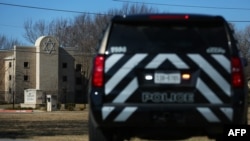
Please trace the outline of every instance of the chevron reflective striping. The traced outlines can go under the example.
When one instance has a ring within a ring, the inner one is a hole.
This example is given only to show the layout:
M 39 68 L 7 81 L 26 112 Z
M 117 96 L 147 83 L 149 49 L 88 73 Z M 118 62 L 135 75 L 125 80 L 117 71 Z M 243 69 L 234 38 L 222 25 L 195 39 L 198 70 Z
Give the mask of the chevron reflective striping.
M 110 56 L 110 58 L 109 56 L 105 62 L 105 72 L 109 71 L 110 68 L 121 59 L 124 55 L 125 54 L 114 54 Z
M 127 120 L 138 108 L 136 107 L 127 107 L 123 109 L 120 114 L 116 117 L 114 121 L 118 122 L 122 122 Z
M 112 103 L 122 103 L 126 101 L 133 93 L 138 87 L 138 82 L 137 78 L 135 78 L 123 89 L 125 90 L 122 90 L 120 94 L 114 99 Z
M 230 87 L 229 83 L 213 68 L 213 66 L 208 63 L 201 55 L 197 54 L 188 54 L 188 55 L 196 64 L 200 66 L 200 68 L 215 82 L 229 97 L 231 93 L 230 90 L 231 90 Z
M 187 69 L 190 67 L 184 63 L 176 54 L 159 54 L 145 67 L 149 69 L 152 68 L 158 68 L 167 58 L 176 68 Z
M 220 109 L 226 116 L 231 122 L 233 118 L 233 109 L 231 108 L 223 107 L 225 108 L 220 108 Z
M 226 70 L 229 74 L 231 71 L 231 65 L 229 60 L 223 55 L 217 54 L 213 54 L 212 57 Z
M 124 77 L 140 62 L 148 55 L 146 54 L 136 54 L 121 67 L 108 81 L 105 86 L 105 93 L 106 95 L 110 94 L 110 93 Z
M 105 106 L 103 107 L 102 108 L 102 119 L 105 120 L 108 116 L 115 108 L 114 106 Z
M 204 107 L 198 107 L 197 109 L 205 119 L 209 122 L 220 122 L 220 121 L 216 115 L 208 108 Z
M 196 87 L 200 92 L 210 103 L 217 104 L 222 104 L 222 102 L 210 88 L 199 78 L 198 79 L 196 85 Z

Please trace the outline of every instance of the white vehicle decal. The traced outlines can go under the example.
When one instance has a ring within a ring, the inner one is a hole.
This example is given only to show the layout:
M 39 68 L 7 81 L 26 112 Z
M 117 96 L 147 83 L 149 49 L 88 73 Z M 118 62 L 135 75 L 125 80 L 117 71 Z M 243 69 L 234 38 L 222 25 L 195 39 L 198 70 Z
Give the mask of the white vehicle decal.
M 123 122 L 127 120 L 138 108 L 136 107 L 128 107 L 124 108 L 120 114 L 116 117 L 114 121 L 119 122 Z
M 120 94 L 113 100 L 113 103 L 124 103 L 133 93 L 138 87 L 138 82 L 137 78 L 135 78 L 123 89 L 125 90 L 122 90 Z
M 234 109 L 230 108 L 224 107 L 226 108 L 220 108 L 220 109 L 227 117 L 231 122 L 233 119 L 233 110 Z
M 126 77 L 127 74 L 132 70 L 133 70 L 136 65 L 144 59 L 147 55 L 148 54 L 136 54 L 131 58 L 130 59 L 130 60 L 125 63 L 112 77 L 106 84 L 105 87 L 105 94 L 107 95 L 111 94 L 110 93 L 123 78 Z
M 231 95 L 231 89 L 230 85 L 220 74 L 211 64 L 200 55 L 198 54 L 188 54 L 188 58 L 189 57 L 204 71 L 218 86 L 229 96 Z
M 213 111 L 206 107 L 198 107 L 197 109 L 207 121 L 212 122 L 220 122 L 219 118 L 212 112 Z
M 205 82 L 202 81 L 202 79 L 198 78 L 196 85 L 196 87 L 200 92 L 210 103 L 217 104 L 222 104 L 222 102 L 216 94 L 207 86 Z
M 215 54 L 213 53 L 218 54 L 224 54 L 226 52 L 225 49 L 224 49 L 221 47 L 211 47 L 207 48 L 206 52 L 211 54 Z
M 146 68 L 149 69 L 156 68 L 158 67 L 167 59 L 175 66 L 180 69 L 188 69 L 189 67 L 189 66 L 185 64 L 185 62 L 180 59 L 182 58 L 180 58 L 175 54 L 169 54 L 165 53 L 167 54 L 159 54 L 148 64 L 147 64 Z
M 113 53 L 126 53 L 127 51 L 127 47 L 125 46 L 111 46 L 110 48 L 110 52 Z
M 103 107 L 102 108 L 102 119 L 105 120 L 108 116 L 115 108 L 114 106 L 105 106 Z

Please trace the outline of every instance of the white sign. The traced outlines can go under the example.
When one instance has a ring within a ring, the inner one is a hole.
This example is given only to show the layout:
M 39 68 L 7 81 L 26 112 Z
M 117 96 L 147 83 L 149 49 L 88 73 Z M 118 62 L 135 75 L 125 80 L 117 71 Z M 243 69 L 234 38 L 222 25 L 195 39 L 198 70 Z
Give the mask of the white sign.
M 25 102 L 26 104 L 30 103 L 31 104 L 35 104 L 36 102 L 36 93 L 30 92 L 26 93 L 25 94 Z
M 180 73 L 166 73 L 156 72 L 154 76 L 155 79 L 154 80 L 155 83 L 158 84 L 180 84 L 181 80 Z

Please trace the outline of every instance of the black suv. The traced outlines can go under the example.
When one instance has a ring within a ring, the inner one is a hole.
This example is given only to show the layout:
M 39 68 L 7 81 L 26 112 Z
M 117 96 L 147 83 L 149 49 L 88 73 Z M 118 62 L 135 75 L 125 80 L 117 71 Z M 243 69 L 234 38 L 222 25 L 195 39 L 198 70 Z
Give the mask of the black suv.
M 89 114 L 89 141 L 107 141 L 128 139 L 132 137 L 136 137 L 148 139 L 183 139 L 195 136 L 206 136 L 213 138 L 220 139 L 222 134 L 224 125 L 229 124 L 247 124 L 247 84 L 245 79 L 243 60 L 232 31 L 224 18 L 220 16 L 187 14 L 147 14 L 141 15 L 114 16 L 101 41 L 99 50 L 94 60 L 93 65 L 92 84 L 89 96 L 90 109 Z

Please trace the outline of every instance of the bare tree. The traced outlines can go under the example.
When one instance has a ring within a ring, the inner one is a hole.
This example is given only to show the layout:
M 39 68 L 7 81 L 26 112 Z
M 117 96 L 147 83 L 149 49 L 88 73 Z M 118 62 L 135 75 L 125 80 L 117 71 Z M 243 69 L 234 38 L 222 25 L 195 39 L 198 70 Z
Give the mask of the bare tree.
M 122 14 L 137 14 L 152 13 L 158 13 L 158 9 L 151 7 L 146 6 L 148 5 L 142 4 L 134 4 L 130 5 L 128 4 L 124 4 L 121 10 Z
M 236 30 L 236 35 L 238 42 L 239 47 L 242 52 L 244 57 L 246 58 L 250 58 L 250 25 L 248 26 L 243 30 L 237 31 Z
M 56 37 L 59 42 L 61 48 L 62 47 L 72 47 L 71 41 L 72 37 L 71 39 L 72 34 L 71 29 L 72 28 L 71 24 L 72 24 L 70 19 L 64 19 L 60 18 L 62 19 L 58 19 L 51 21 L 53 22 L 50 22 L 48 26 L 49 28 L 48 36 L 49 35 L 51 35 Z
M 13 45 L 21 45 L 21 42 L 16 39 L 6 37 L 5 35 L 0 35 L 0 49 L 11 49 L 15 46 Z
M 32 20 L 27 20 L 26 22 L 25 20 L 24 27 L 25 31 L 24 38 L 31 43 L 35 43 L 36 39 L 41 36 L 46 34 L 45 31 L 46 33 L 45 29 L 46 31 L 45 26 L 46 28 L 45 21 L 43 20 L 41 20 L 34 23 L 33 22 Z
M 97 49 L 98 44 L 102 35 L 110 20 L 114 15 L 134 14 L 149 13 L 156 13 L 159 11 L 155 8 L 149 7 L 143 4 L 125 4 L 119 9 L 110 9 L 106 14 L 102 14 L 90 15 L 85 13 L 75 17 L 72 20 L 68 19 L 56 19 L 46 24 L 46 22 L 42 20 L 35 22 L 29 20 L 24 23 L 25 33 L 24 37 L 31 43 L 35 43 L 36 39 L 40 36 L 47 35 L 51 35 L 56 37 L 60 43 L 60 47 L 78 47 L 80 56 L 79 60 L 80 59 L 84 61 L 82 66 L 84 69 L 84 77 L 88 79 L 90 74 L 92 57 L 95 53 Z
M 80 47 L 83 45 L 89 44 L 92 47 L 96 47 L 99 37 L 103 30 L 107 25 L 110 19 L 114 15 L 134 14 L 149 13 L 156 13 L 159 11 L 155 8 L 149 7 L 144 4 L 124 4 L 121 9 L 111 9 L 105 14 L 97 14 L 93 16 L 85 13 L 75 17 L 73 20 L 67 19 L 57 19 L 50 21 L 52 22 L 47 23 L 43 20 L 41 20 L 34 22 L 31 20 L 27 20 L 24 24 L 25 33 L 24 36 L 26 40 L 32 43 L 35 43 L 36 39 L 41 36 L 47 35 L 51 35 L 57 37 L 62 47 L 63 46 L 76 46 Z M 81 51 L 93 50 L 85 48 Z

